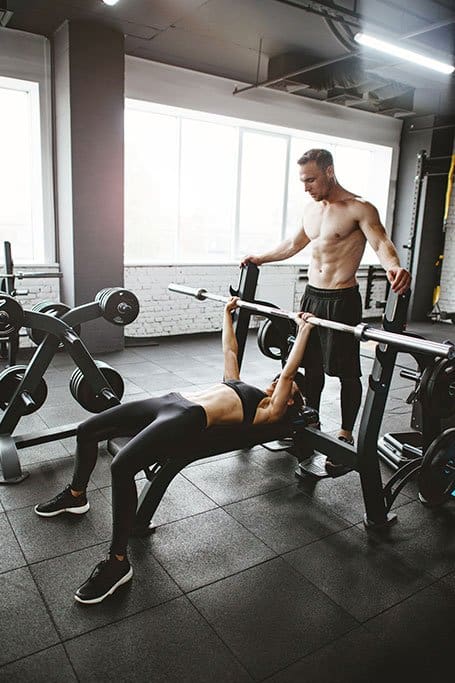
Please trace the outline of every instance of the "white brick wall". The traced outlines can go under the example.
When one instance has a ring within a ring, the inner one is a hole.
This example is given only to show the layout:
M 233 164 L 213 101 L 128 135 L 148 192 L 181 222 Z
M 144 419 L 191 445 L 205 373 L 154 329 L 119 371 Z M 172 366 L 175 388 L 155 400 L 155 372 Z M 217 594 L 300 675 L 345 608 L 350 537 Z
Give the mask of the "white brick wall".
M 126 336 L 131 337 L 154 337 L 215 331 L 221 329 L 222 321 L 222 308 L 219 303 L 208 301 L 201 302 L 191 297 L 168 291 L 168 284 L 172 282 L 195 288 L 203 287 L 209 291 L 227 296 L 230 284 L 237 288 L 239 277 L 239 269 L 237 265 L 192 265 L 160 266 L 130 266 L 125 268 L 125 287 L 134 291 L 140 301 L 141 311 L 138 319 L 126 328 Z M 299 279 L 300 266 L 284 264 L 269 264 L 261 268 L 256 296 L 257 300 L 264 300 L 287 309 L 298 310 L 300 301 L 306 282 Z M 372 300 L 384 298 L 385 282 L 375 282 Z M 372 308 L 365 312 L 365 317 L 374 317 L 378 315 L 378 309 Z M 359 284 L 363 300 L 364 299 L 366 280 L 362 279 Z M 253 320 L 252 325 L 257 325 L 257 320 Z

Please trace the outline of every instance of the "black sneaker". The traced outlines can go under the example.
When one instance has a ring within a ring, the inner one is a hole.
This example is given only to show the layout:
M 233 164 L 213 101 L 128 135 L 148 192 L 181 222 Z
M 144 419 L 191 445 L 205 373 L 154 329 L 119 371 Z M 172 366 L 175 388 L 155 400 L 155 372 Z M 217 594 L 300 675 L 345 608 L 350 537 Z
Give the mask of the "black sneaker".
M 90 505 L 87 499 L 85 492 L 76 497 L 71 494 L 71 487 L 69 484 L 62 492 L 47 502 L 40 504 L 34 507 L 36 514 L 45 517 L 50 517 L 58 515 L 64 512 L 67 512 L 75 514 L 85 514 L 89 509 Z
M 86 582 L 79 587 L 74 596 L 75 600 L 84 604 L 93 604 L 101 602 L 107 597 L 113 594 L 121 585 L 130 581 L 133 575 L 133 571 L 127 558 L 121 561 L 109 556 L 107 558 L 98 563 L 89 577 Z

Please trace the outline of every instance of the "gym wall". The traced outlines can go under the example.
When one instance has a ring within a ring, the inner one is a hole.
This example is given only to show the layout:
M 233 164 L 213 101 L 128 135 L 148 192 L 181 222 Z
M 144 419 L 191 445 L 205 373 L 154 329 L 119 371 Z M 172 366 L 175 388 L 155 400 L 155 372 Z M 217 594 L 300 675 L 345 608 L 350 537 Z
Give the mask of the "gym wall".
M 446 226 L 444 257 L 442 269 L 440 306 L 442 310 L 450 312 L 455 312 L 455 196 L 454 185 L 452 185 L 451 195 Z M 455 145 L 452 153 L 455 155 Z

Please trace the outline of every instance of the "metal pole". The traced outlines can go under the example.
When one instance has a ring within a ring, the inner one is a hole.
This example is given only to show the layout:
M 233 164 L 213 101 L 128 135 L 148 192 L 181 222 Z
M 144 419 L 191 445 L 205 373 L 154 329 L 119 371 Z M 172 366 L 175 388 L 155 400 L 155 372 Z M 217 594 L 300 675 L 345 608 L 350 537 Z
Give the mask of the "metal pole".
M 338 322 L 323 319 L 312 316 L 310 320 L 312 325 L 329 328 L 340 332 L 353 334 L 360 340 L 370 340 L 398 347 L 402 350 L 417 351 L 435 356 L 451 359 L 455 358 L 455 346 L 451 344 L 439 343 L 420 338 L 395 333 L 371 327 L 364 323 L 354 326 Z M 276 317 L 285 318 L 296 321 L 299 317 L 298 313 L 292 312 L 255 303 L 238 300 L 238 307 L 253 311 L 254 313 L 268 317 Z M 208 299 L 225 304 L 229 301 L 228 297 L 208 292 L 203 288 L 197 289 L 172 283 L 167 287 L 171 291 L 192 296 L 200 300 Z

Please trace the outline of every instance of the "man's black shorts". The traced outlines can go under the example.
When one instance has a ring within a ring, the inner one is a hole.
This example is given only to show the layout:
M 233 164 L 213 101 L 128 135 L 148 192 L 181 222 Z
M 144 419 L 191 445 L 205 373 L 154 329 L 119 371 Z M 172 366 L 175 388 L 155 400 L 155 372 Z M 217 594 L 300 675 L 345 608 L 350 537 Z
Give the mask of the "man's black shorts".
M 339 377 L 352 378 L 361 376 L 359 342 L 352 334 L 345 333 L 322 327 L 315 327 L 312 331 L 301 363 L 302 367 L 309 369 L 323 368 L 326 374 Z M 358 285 L 349 288 L 339 289 L 321 289 L 307 285 L 301 301 L 301 310 L 313 313 L 318 317 L 340 322 L 354 326 L 361 322 L 362 314 L 362 304 Z

